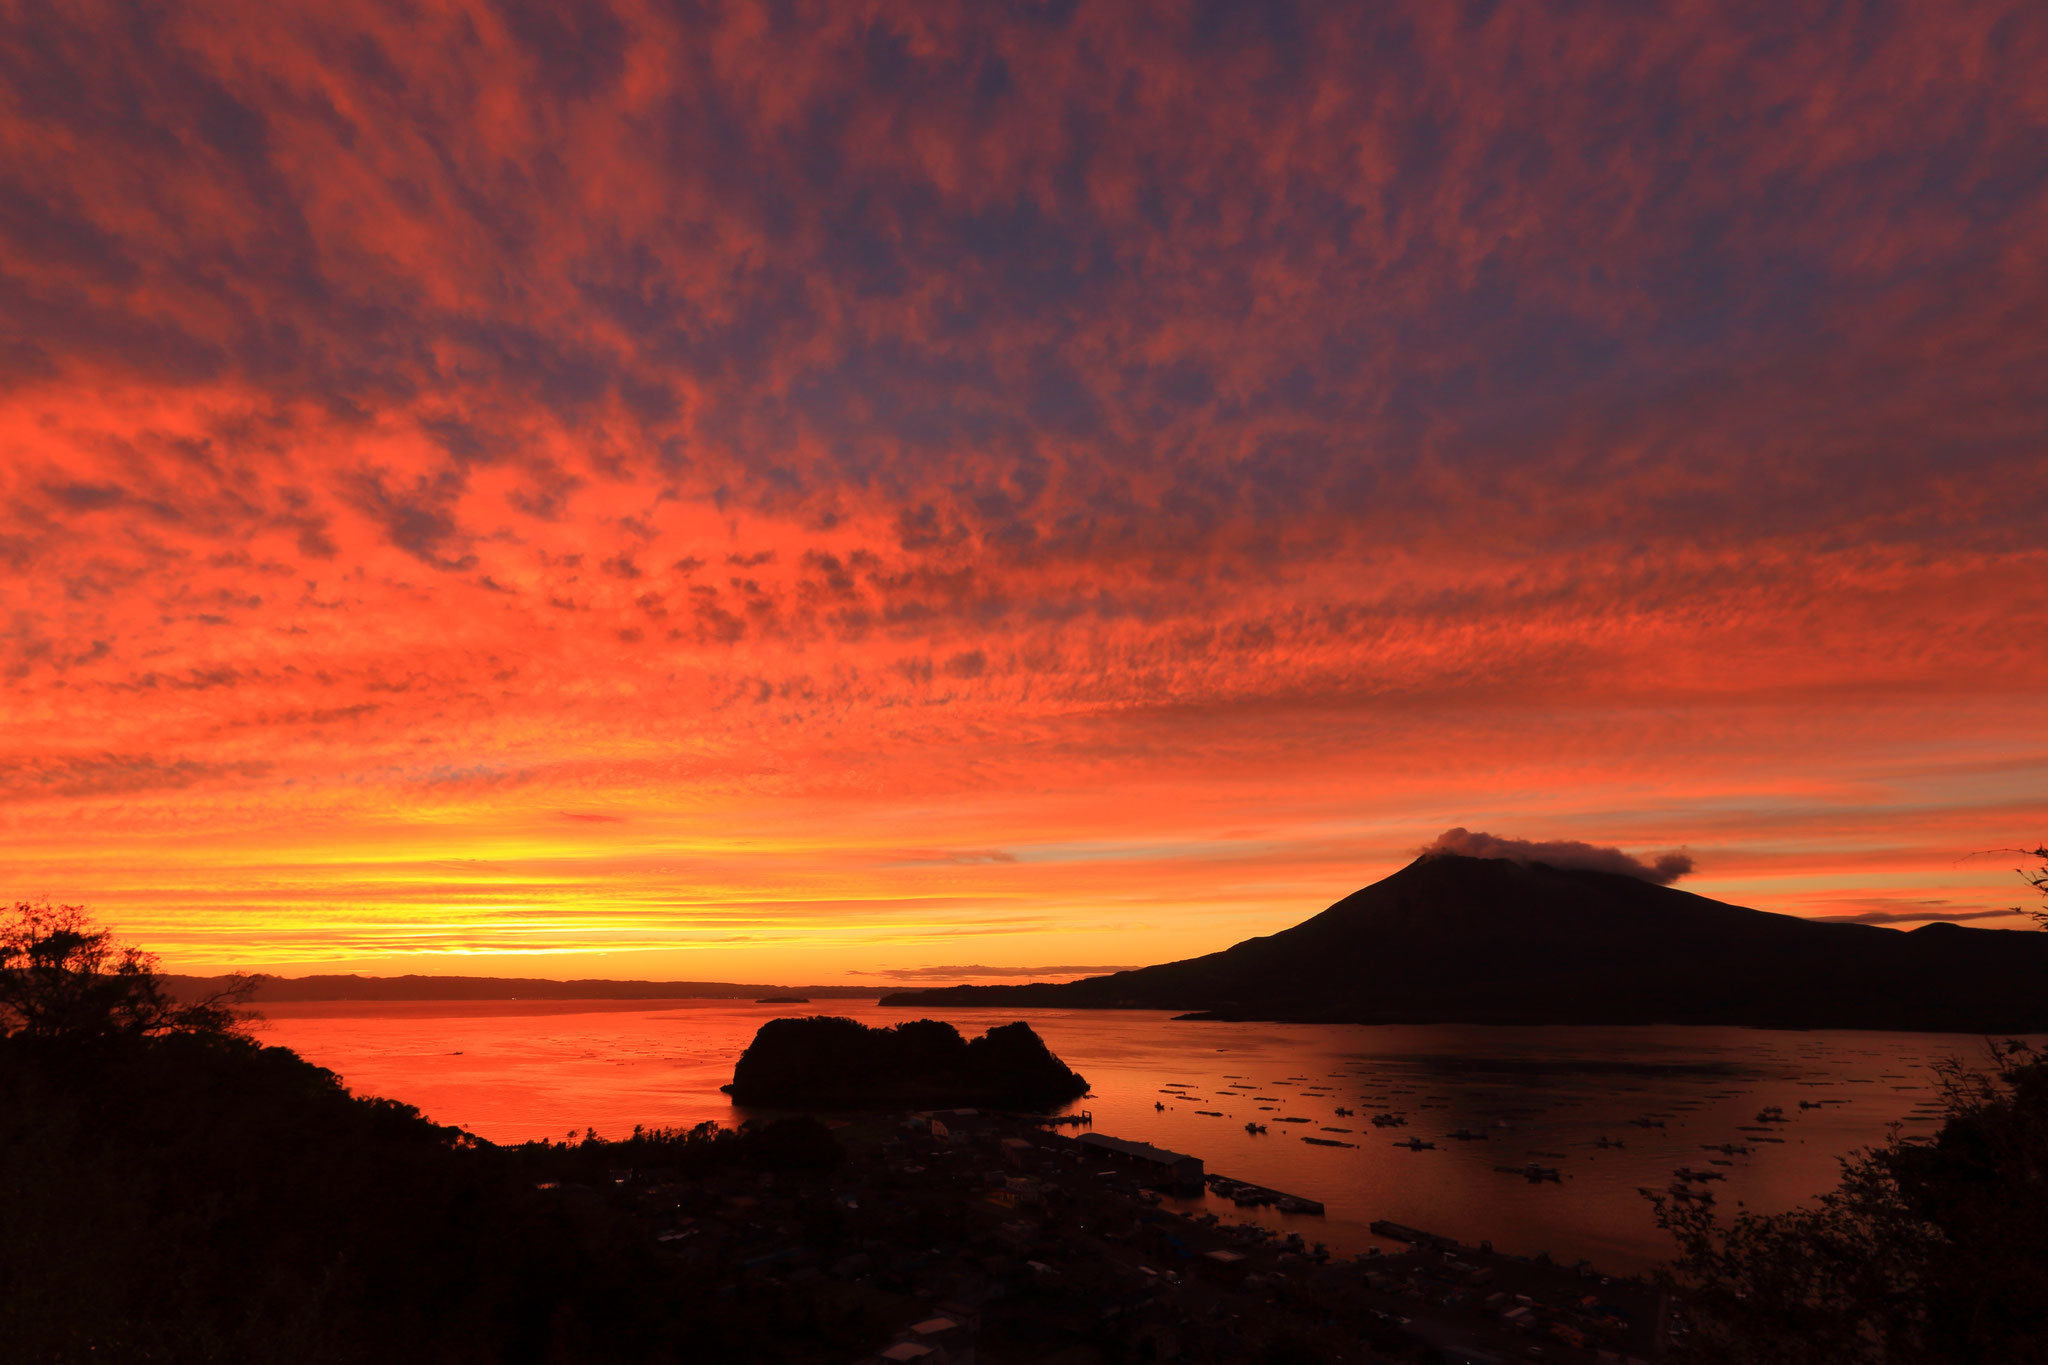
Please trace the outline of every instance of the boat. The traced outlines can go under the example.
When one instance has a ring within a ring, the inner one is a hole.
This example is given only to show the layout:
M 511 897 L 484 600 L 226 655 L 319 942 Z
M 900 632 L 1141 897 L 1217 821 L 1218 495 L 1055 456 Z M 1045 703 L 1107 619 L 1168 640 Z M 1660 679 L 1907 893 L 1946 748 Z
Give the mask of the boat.
M 1497 1171 L 1518 1175 L 1533 1183 L 1550 1182 L 1561 1182 L 1561 1174 L 1557 1169 L 1541 1166 L 1533 1161 L 1521 1166 L 1503 1165 L 1495 1166 Z
M 1249 1134 L 1264 1134 L 1268 1132 L 1267 1126 L 1253 1122 L 1247 1122 L 1244 1126 L 1245 1131 Z
M 1351 1117 L 1355 1113 L 1352 1109 L 1340 1106 L 1334 1110 L 1336 1116 L 1341 1117 Z
M 1406 1126 L 1406 1119 L 1398 1114 L 1390 1113 L 1382 1113 L 1373 1115 L 1371 1122 L 1377 1127 L 1391 1127 Z
M 1620 1140 L 1601 1136 L 1595 1140 L 1595 1146 L 1604 1149 L 1611 1148 L 1622 1148 L 1625 1144 Z
M 1322 1146 L 1348 1148 L 1357 1146 L 1356 1144 L 1340 1140 L 1316 1137 L 1311 1135 L 1304 1135 L 1302 1140 L 1307 1143 Z
M 1430 1150 L 1435 1148 L 1434 1142 L 1421 1139 L 1417 1137 L 1412 1137 L 1404 1142 L 1396 1142 L 1392 1145 L 1406 1148 L 1413 1151 Z

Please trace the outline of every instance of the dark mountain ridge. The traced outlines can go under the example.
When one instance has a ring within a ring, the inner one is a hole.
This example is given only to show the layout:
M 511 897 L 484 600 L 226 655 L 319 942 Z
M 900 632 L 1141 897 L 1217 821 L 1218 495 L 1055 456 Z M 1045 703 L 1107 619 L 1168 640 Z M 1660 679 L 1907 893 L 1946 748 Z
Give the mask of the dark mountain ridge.
M 254 1002 L 487 1000 L 532 999 L 667 999 L 712 998 L 754 1000 L 767 995 L 793 995 L 837 999 L 872 998 L 885 993 L 885 988 L 862 986 L 791 986 L 713 982 L 592 979 L 561 980 L 493 977 L 405 975 L 392 977 L 328 974 L 293 978 L 258 973 Z M 194 1000 L 224 987 L 230 978 L 167 974 L 161 978 L 174 997 Z
M 1823 923 L 1735 906 L 1621 874 L 1432 853 L 1292 928 L 1200 957 L 1063 984 L 947 988 L 887 995 L 883 1004 L 1087 1008 L 1161 1008 L 1248 1019 L 1380 1023 L 1719 1024 L 2014 1033 L 2048 1031 L 2048 934 L 1934 924 L 1908 933 L 1869 925 Z

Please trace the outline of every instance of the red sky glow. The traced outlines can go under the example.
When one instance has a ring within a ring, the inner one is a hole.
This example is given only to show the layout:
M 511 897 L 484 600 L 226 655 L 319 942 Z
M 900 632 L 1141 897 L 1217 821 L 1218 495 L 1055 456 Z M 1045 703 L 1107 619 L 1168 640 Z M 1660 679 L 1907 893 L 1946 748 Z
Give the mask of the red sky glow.
M 2020 904 L 2013 849 L 2048 835 L 2048 11 L 2037 4 L 1077 3 L 940 4 L 68 3 L 0 5 L 0 895 L 81 903 L 174 968 L 590 975 L 828 983 L 1076 973 L 1185 957 L 1288 925 L 1401 864 L 1449 827 L 1693 856 L 1683 887 L 1767 909 L 1910 924 Z

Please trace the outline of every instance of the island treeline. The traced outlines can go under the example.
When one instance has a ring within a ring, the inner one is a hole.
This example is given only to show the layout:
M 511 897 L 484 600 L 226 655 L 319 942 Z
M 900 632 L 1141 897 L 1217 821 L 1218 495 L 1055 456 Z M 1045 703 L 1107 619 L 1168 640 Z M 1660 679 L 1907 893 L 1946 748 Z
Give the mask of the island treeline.
M 1053 1054 L 1029 1026 L 1020 1022 L 994 1028 L 969 1041 L 950 1023 L 927 1019 L 871 1028 L 851 1019 L 820 1016 L 766 1022 L 735 1065 L 734 1081 L 725 1088 L 738 1103 L 770 1106 L 926 1108 L 953 1105 L 986 1105 L 1021 1110 L 1049 1109 L 1081 1097 L 1088 1089 L 1086 1081 Z

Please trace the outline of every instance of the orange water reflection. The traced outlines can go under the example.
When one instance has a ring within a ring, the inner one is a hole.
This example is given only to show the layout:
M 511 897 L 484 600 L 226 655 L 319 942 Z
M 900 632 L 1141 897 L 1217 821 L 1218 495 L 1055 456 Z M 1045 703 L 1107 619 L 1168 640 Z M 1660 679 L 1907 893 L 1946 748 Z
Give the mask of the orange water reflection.
M 1491 1028 L 1472 1026 L 1335 1026 L 1175 1022 L 1159 1011 L 1035 1012 L 1028 1021 L 1094 1088 L 1082 1103 L 1100 1130 L 1199 1154 L 1216 1171 L 1325 1201 L 1326 1218 L 1247 1212 L 1209 1198 L 1219 1214 L 1289 1226 L 1344 1253 L 1374 1244 L 1366 1225 L 1383 1217 L 1508 1250 L 1591 1258 L 1605 1270 L 1641 1270 L 1666 1251 L 1637 1188 L 1668 1185 L 1674 1168 L 1720 1162 L 1719 1202 L 1771 1210 L 1806 1200 L 1834 1185 L 1840 1155 L 1881 1140 L 1892 1121 L 1930 1132 L 1931 1064 L 1945 1057 L 1981 1058 L 1982 1042 L 1969 1036 L 1694 1028 Z M 748 1116 L 718 1091 L 759 1024 L 791 1007 L 699 1000 L 272 1005 L 263 1036 L 338 1071 L 356 1092 L 394 1096 L 497 1142 L 700 1122 L 736 1123 Z M 829 1001 L 813 1008 L 880 1023 L 909 1016 L 868 1001 Z M 1558 1184 L 1532 1185 L 1495 1167 L 1535 1160 L 1560 1169 Z M 1015 1017 L 983 1010 L 944 1013 L 969 1034 Z M 1406 1128 L 1374 1129 L 1370 1112 L 1405 1112 Z M 1392 1141 L 1413 1134 L 1436 1143 L 1435 1150 L 1402 1151 Z M 1754 1122 L 1765 1104 L 1787 1111 L 1784 1124 Z M 1703 1149 L 1729 1141 L 1752 1149 L 1729 1157 Z M 1357 1143 L 1349 1149 L 1309 1145 L 1303 1135 Z M 1458 1129 L 1488 1132 L 1485 1141 L 1452 1140 Z M 1245 1121 L 1265 1121 L 1267 1135 L 1246 1134 Z

